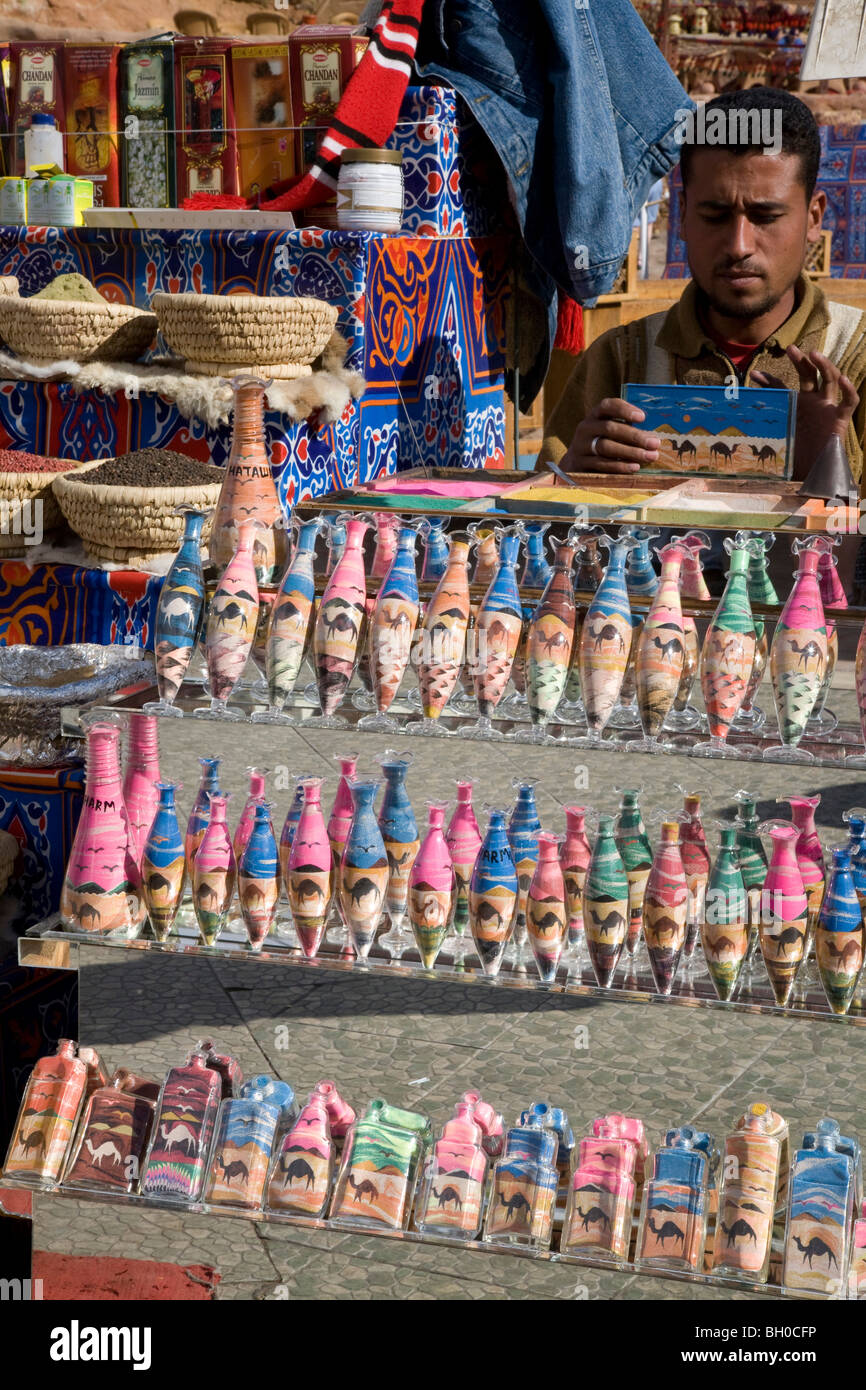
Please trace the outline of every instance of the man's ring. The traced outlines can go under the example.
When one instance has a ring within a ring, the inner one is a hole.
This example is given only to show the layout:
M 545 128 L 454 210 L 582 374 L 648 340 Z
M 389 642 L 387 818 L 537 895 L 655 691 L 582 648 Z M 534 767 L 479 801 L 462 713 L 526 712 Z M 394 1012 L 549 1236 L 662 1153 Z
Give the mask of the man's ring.
M 597 446 L 600 436 L 595 436 L 592 440 L 590 446 L 590 451 L 593 455 L 598 456 Z

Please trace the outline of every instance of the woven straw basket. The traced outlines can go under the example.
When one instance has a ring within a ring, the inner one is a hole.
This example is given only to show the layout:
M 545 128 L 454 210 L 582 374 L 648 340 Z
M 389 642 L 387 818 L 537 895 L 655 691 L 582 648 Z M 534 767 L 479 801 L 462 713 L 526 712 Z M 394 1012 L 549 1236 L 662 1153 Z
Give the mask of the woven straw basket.
M 151 302 L 164 338 L 174 352 L 186 359 L 186 369 L 190 374 L 227 376 L 240 373 L 283 380 L 312 374 L 311 362 L 321 353 L 332 335 L 337 316 L 336 307 L 316 298 L 241 295 L 179 294 L 155 293 Z
M 19 282 L 17 277 L 13 275 L 0 275 L 0 296 L 17 296 L 19 293 Z
M 86 473 L 107 460 L 98 460 L 71 474 L 55 476 L 52 484 L 55 497 L 68 524 L 80 537 L 89 555 L 103 561 L 142 564 L 149 560 L 178 550 L 183 535 L 183 516 L 175 514 L 176 509 L 185 507 L 207 510 L 216 508 L 223 479 L 223 470 L 214 466 L 214 482 L 184 487 L 123 487 L 87 482 Z M 208 540 L 211 522 L 209 517 L 204 528 L 204 542 Z
M 26 501 L 34 502 L 38 499 L 42 504 L 42 532 L 54 530 L 62 524 L 62 514 L 52 491 L 52 483 L 56 473 L 34 472 L 0 472 L 0 523 L 8 516 L 13 523 L 16 508 Z M 7 556 L 11 553 L 26 554 L 25 537 L 6 532 L 0 524 L 0 554 Z
M 40 300 L 0 294 L 0 337 L 14 353 L 29 363 L 41 365 L 67 359 L 77 362 L 90 361 L 132 361 L 141 356 L 153 340 L 157 327 L 155 315 L 128 305 L 76 301 Z

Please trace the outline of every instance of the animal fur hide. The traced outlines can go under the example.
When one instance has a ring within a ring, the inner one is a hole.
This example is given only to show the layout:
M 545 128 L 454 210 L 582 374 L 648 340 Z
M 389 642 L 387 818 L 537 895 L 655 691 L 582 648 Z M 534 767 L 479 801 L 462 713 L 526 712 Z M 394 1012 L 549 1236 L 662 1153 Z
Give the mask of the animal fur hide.
M 211 428 L 227 423 L 231 416 L 233 395 L 227 378 L 194 376 L 184 373 L 180 365 L 143 365 L 128 363 L 58 361 L 47 366 L 37 366 L 0 352 L 0 374 L 11 379 L 40 380 L 69 379 L 76 391 L 99 390 L 106 394 L 121 392 L 134 399 L 142 392 L 158 394 L 173 404 L 185 418 L 200 418 Z M 343 366 L 348 348 L 346 340 L 336 331 L 308 376 L 284 381 L 273 381 L 266 391 L 267 407 L 295 421 L 306 419 L 319 412 L 323 423 L 332 423 L 339 418 L 351 399 L 359 399 L 365 388 L 363 376 Z

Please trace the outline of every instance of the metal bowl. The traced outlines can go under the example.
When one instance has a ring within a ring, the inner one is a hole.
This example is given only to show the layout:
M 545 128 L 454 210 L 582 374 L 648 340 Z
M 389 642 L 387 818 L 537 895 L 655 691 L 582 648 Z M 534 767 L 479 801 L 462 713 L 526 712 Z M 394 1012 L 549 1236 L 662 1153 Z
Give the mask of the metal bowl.
M 80 752 L 80 741 L 65 735 L 60 724 L 63 707 L 91 705 L 136 685 L 155 683 L 153 654 L 137 647 L 81 643 L 49 647 L 15 645 L 0 648 L 0 760 L 33 767 L 60 763 Z

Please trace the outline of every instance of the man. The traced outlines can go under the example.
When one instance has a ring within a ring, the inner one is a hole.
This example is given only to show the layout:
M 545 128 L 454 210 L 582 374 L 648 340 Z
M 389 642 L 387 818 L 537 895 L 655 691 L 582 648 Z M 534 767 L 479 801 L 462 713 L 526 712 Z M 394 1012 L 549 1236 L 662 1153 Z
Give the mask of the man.
M 707 104 L 701 122 L 693 121 L 682 147 L 682 221 L 692 279 L 673 308 L 606 332 L 581 355 L 551 419 L 538 464 L 551 460 L 574 472 L 632 473 L 657 464 L 660 439 L 640 428 L 644 413 L 621 399 L 623 382 L 782 386 L 798 390 L 794 477 L 804 479 L 819 450 L 833 432 L 843 439 L 855 479 L 861 480 L 866 416 L 866 313 L 831 301 L 802 271 L 807 248 L 819 239 L 827 197 L 815 189 L 820 157 L 819 130 L 806 104 L 787 92 L 766 87 L 722 95 Z M 687 136 L 709 132 L 712 127 L 728 134 L 727 143 L 699 143 Z

